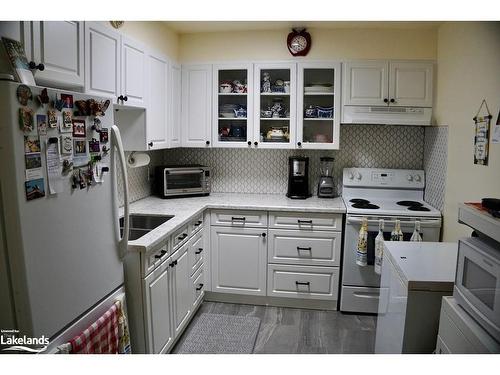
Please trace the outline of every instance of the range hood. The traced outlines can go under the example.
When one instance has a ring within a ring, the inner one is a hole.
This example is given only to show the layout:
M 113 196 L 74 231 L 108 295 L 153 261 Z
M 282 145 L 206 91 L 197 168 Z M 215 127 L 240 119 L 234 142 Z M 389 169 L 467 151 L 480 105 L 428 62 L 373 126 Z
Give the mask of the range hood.
M 410 107 L 388 106 L 343 106 L 342 121 L 340 122 L 347 124 L 375 124 L 398 125 L 407 125 L 426 126 L 431 125 L 432 108 L 422 107 Z

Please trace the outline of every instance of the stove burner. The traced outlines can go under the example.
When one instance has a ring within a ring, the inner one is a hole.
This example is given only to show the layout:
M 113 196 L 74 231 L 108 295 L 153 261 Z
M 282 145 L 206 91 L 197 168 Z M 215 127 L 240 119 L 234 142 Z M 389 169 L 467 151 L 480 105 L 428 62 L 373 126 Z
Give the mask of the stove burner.
M 397 205 L 404 206 L 408 206 L 408 207 L 412 206 L 416 207 L 419 206 L 423 206 L 423 204 L 419 202 L 413 201 L 399 201 L 398 200 Z
M 354 198 L 356 199 L 351 199 L 349 202 L 357 204 L 369 204 L 370 202 L 368 200 L 364 199 Z
M 355 203 L 351 206 L 354 208 L 365 209 L 379 209 L 380 207 L 374 204 L 372 204 L 368 202 L 369 203 Z
M 408 207 L 408 210 L 413 211 L 430 211 L 430 209 L 421 205 L 413 205 Z

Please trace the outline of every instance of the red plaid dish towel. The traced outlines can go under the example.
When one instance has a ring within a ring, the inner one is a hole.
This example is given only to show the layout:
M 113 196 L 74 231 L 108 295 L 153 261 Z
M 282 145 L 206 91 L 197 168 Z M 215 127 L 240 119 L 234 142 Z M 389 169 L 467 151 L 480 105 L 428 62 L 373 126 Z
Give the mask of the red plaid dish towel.
M 79 335 L 70 340 L 71 349 L 69 353 L 76 354 L 114 354 L 118 353 L 119 337 L 119 315 L 120 303 L 116 302 L 108 311 L 89 327 Z

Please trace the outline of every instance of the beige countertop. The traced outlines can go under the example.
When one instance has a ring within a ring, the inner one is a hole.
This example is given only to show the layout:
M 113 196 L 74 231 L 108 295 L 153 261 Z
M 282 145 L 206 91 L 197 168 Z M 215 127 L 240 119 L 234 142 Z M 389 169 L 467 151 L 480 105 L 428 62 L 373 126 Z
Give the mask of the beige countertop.
M 137 240 L 129 242 L 129 251 L 148 251 L 160 244 L 173 232 L 200 214 L 206 209 L 226 209 L 280 211 L 330 213 L 346 213 L 344 202 L 340 197 L 332 199 L 319 198 L 315 196 L 304 200 L 289 199 L 284 194 L 250 194 L 228 193 L 213 193 L 209 196 L 168 199 L 151 196 L 135 202 L 130 205 L 130 214 L 174 215 L 174 217 Z

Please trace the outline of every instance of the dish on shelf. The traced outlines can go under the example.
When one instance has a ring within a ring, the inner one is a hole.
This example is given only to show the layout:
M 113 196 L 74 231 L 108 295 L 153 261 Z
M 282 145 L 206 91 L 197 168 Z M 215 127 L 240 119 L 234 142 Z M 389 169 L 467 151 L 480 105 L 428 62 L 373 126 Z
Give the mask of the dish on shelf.
M 235 112 L 220 112 L 219 115 L 219 117 L 224 118 L 234 118 L 236 117 Z
M 316 118 L 333 118 L 333 107 L 326 107 L 309 105 L 304 111 L 304 117 L 309 119 Z
M 272 118 L 273 114 L 274 113 L 270 110 L 261 110 L 261 118 Z
M 314 92 L 329 93 L 333 93 L 334 89 L 332 84 L 328 83 L 319 83 L 315 84 L 309 84 L 304 87 L 304 92 Z

